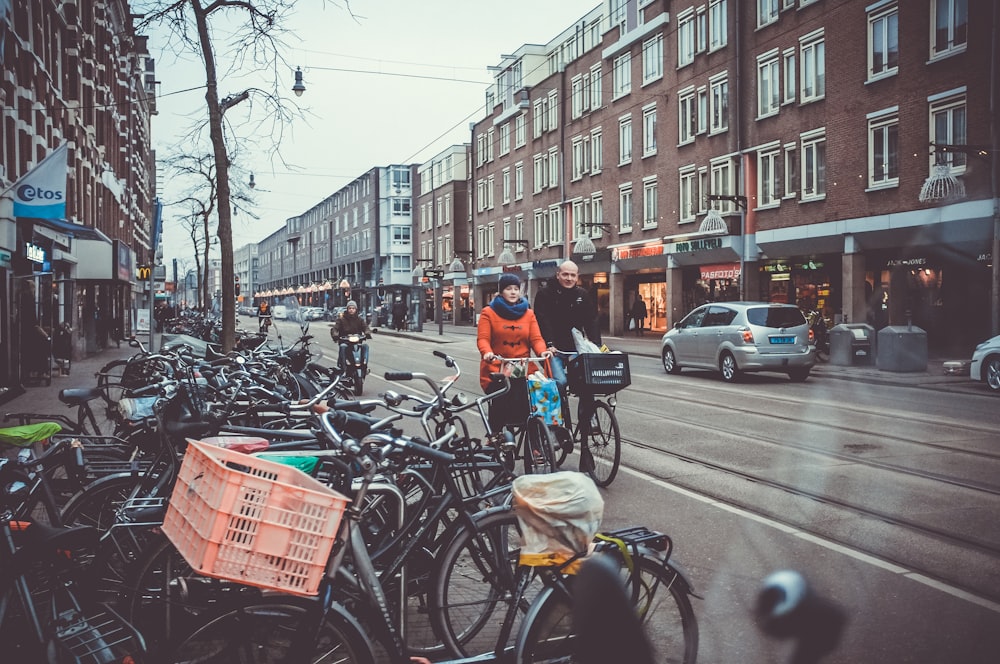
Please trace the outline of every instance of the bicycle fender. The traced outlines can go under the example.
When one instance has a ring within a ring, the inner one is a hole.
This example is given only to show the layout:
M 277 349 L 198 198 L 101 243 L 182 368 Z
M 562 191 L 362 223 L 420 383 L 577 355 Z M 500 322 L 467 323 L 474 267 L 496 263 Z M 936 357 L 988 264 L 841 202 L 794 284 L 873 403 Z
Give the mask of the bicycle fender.
M 674 557 L 664 562 L 665 566 L 675 573 L 676 577 L 683 586 L 684 591 L 693 597 L 704 600 L 704 597 L 696 593 L 693 585 L 690 580 L 690 576 L 684 568 Z M 653 553 L 652 551 L 647 553 Z

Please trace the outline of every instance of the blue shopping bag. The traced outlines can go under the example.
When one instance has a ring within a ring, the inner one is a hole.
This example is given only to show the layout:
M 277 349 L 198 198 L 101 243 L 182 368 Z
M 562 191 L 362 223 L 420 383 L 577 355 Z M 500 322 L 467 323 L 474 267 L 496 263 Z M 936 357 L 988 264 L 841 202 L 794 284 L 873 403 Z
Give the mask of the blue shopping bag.
M 531 411 L 529 415 L 541 417 L 546 424 L 563 426 L 564 422 L 562 414 L 561 400 L 557 384 L 555 380 L 546 376 L 540 372 L 536 372 L 527 377 L 528 397 Z

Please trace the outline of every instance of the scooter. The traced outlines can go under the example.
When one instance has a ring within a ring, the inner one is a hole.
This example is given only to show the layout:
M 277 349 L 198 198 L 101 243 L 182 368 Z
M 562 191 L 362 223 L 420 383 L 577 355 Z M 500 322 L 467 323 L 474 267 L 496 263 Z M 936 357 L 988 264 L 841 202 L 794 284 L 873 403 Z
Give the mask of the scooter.
M 360 334 L 352 334 L 340 337 L 339 344 L 348 346 L 343 354 L 344 361 L 343 371 L 346 379 L 353 388 L 355 396 L 362 396 L 364 381 L 369 371 L 368 366 L 368 348 L 365 342 L 365 336 Z

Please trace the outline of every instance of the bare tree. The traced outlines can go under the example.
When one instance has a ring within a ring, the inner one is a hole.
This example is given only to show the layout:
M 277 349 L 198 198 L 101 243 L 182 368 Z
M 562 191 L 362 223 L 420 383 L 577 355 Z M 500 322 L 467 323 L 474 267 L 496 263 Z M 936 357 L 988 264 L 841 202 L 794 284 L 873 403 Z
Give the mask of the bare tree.
M 145 17 L 136 27 L 139 32 L 154 24 L 161 24 L 168 28 L 176 47 L 197 53 L 205 64 L 207 125 L 215 167 L 214 188 L 218 221 L 217 232 L 220 247 L 222 296 L 222 345 L 226 352 L 234 347 L 236 321 L 234 285 L 234 251 L 232 237 L 232 195 L 229 169 L 230 161 L 226 132 L 233 129 L 224 122 L 224 114 L 234 106 L 252 97 L 260 98 L 266 109 L 259 122 L 272 124 L 270 136 L 276 148 L 292 113 L 285 103 L 279 87 L 291 69 L 281 56 L 284 19 L 294 7 L 296 0 L 212 0 L 206 4 L 201 0 L 136 0 L 133 11 Z M 274 71 L 274 84 L 271 90 L 251 89 L 220 99 L 216 45 L 213 41 L 211 27 L 215 19 L 223 22 L 230 39 L 223 49 L 223 55 L 228 58 L 230 72 L 249 66 Z M 241 11 L 246 21 L 241 26 L 233 17 Z M 280 152 L 275 148 L 271 153 L 280 156 Z

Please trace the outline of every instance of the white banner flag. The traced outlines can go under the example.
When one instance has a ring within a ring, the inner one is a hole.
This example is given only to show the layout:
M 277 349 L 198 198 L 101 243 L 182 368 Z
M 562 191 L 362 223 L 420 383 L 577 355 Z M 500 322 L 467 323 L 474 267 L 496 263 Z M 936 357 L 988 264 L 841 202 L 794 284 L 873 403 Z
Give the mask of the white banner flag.
M 14 216 L 53 219 L 63 219 L 66 215 L 66 197 L 68 146 L 63 144 L 45 158 L 34 168 L 17 181 L 12 188 L 14 195 Z

